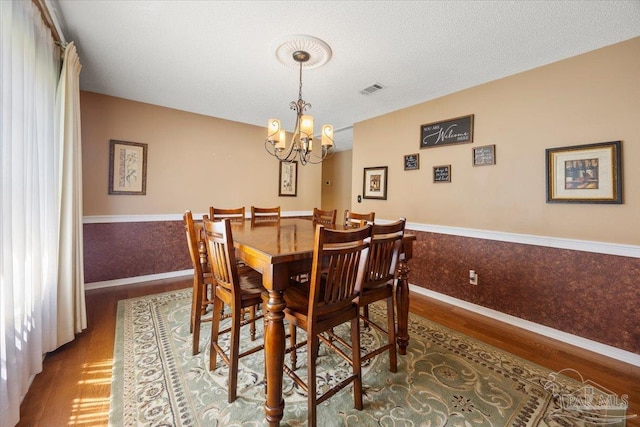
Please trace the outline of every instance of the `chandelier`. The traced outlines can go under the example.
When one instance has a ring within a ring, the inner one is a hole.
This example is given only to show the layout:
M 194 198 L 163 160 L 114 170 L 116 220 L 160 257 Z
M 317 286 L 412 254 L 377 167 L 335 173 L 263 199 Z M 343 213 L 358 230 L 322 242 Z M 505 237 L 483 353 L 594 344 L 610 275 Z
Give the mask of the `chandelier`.
M 276 55 L 283 64 L 291 66 L 297 65 L 299 69 L 299 92 L 297 101 L 291 101 L 290 107 L 296 114 L 296 120 L 291 141 L 287 145 L 286 134 L 279 119 L 269 119 L 267 130 L 267 137 L 265 141 L 265 148 L 267 152 L 282 162 L 291 162 L 298 161 L 303 165 L 320 163 L 332 153 L 334 148 L 333 131 L 333 125 L 322 125 L 320 143 L 314 143 L 313 116 L 304 113 L 312 106 L 302 99 L 302 72 L 303 66 L 309 68 L 321 66 L 328 61 L 331 55 L 331 49 L 322 41 L 310 36 L 303 36 L 299 35 L 279 46 L 276 51 Z M 313 61 L 311 52 L 315 53 Z

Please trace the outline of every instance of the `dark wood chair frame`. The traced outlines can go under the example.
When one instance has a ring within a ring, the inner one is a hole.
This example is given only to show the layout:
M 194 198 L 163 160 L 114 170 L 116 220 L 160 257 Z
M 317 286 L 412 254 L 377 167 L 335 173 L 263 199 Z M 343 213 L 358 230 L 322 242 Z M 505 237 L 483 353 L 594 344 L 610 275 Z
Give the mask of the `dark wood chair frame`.
M 280 206 L 269 208 L 263 208 L 259 207 L 251 206 L 251 225 L 262 224 L 278 224 L 280 220 L 281 216 Z
M 215 221 L 220 220 L 225 218 L 229 218 L 233 222 L 244 222 L 245 218 L 245 207 L 235 208 L 217 208 L 213 206 L 209 206 L 209 218 Z
M 387 224 L 374 224 L 372 237 L 363 281 L 356 302 L 362 311 L 360 317 L 364 322 L 365 327 L 372 327 L 387 335 L 388 339 L 386 344 L 375 349 L 371 349 L 367 354 L 361 355 L 362 363 L 384 352 L 389 350 L 389 371 L 397 373 L 397 359 L 395 309 L 394 297 L 396 280 L 398 276 L 398 266 L 406 222 L 404 217 L 395 222 Z M 368 305 L 378 301 L 386 301 L 386 313 L 387 323 L 386 328 L 370 320 Z M 342 345 L 348 345 L 339 337 L 332 335 L 333 339 L 340 341 Z
M 200 329 L 203 322 L 211 321 L 211 317 L 204 318 L 208 306 L 213 303 L 213 292 L 212 290 L 214 281 L 211 274 L 206 256 L 203 226 L 201 222 L 194 222 L 192 212 L 188 209 L 183 215 L 188 248 L 192 264 L 194 270 L 193 277 L 193 284 L 192 303 L 190 321 L 190 331 L 193 335 L 193 343 L 192 354 L 195 355 L 199 353 Z
M 359 213 L 353 212 L 349 210 L 345 210 L 344 217 L 344 225 L 347 227 L 362 227 L 368 224 L 372 225 L 375 221 L 375 212 L 363 213 Z
M 311 277 L 309 284 L 300 284 L 292 283 L 285 291 L 284 297 L 287 305 L 284 311 L 286 320 L 290 326 L 290 344 L 287 350 L 292 352 L 291 366 L 284 365 L 284 371 L 308 394 L 308 426 L 316 426 L 317 406 L 353 382 L 354 406 L 359 410 L 363 408 L 360 346 L 359 311 L 355 299 L 362 282 L 372 230 L 371 226 L 350 230 L 333 230 L 317 224 L 316 228 Z M 348 362 L 352 367 L 352 374 L 325 392 L 321 396 L 317 396 L 316 373 L 316 362 L 320 340 Z M 351 322 L 351 348 L 358 350 L 346 352 L 332 343 L 330 339 L 323 335 L 344 322 Z M 305 383 L 296 373 L 296 349 L 307 344 L 307 379 Z M 304 329 L 307 335 L 307 342 L 296 343 L 296 327 Z
M 239 269 L 236 260 L 231 227 L 231 220 L 211 221 L 206 217 L 203 221 L 207 246 L 207 253 L 212 275 L 216 282 L 214 289 L 214 302 L 211 333 L 210 354 L 210 370 L 216 370 L 218 354 L 229 368 L 228 391 L 228 403 L 233 402 L 237 397 L 237 382 L 239 359 L 264 349 L 263 343 L 248 349 L 240 353 L 240 328 L 250 323 L 252 340 L 255 339 L 255 321 L 264 318 L 263 314 L 256 315 L 256 306 L 262 302 L 266 302 L 266 291 L 262 286 L 262 278 L 261 274 L 249 268 Z M 225 304 L 230 307 L 231 327 L 220 331 L 220 322 Z M 231 332 L 229 355 L 218 343 L 219 335 Z M 244 310 L 248 310 L 250 314 L 247 320 L 244 315 Z
M 313 213 L 312 220 L 315 224 L 332 225 L 336 225 L 337 214 L 337 209 L 329 210 L 323 210 L 318 208 L 314 208 Z

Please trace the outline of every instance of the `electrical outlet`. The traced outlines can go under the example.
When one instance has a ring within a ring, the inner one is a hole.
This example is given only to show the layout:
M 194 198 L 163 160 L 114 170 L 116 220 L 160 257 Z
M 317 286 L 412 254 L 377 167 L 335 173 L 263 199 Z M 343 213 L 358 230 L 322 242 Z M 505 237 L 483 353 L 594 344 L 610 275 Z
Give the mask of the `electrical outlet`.
M 478 283 L 478 277 L 477 273 L 473 270 L 469 270 L 469 283 L 473 285 L 477 285 Z

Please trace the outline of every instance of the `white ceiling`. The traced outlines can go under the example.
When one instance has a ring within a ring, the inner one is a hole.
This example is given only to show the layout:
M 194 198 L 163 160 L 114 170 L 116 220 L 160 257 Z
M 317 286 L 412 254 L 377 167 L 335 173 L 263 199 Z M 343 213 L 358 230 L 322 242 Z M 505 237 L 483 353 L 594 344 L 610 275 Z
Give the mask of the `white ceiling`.
M 303 98 L 312 105 L 310 112 L 316 120 L 316 133 L 321 123 L 332 123 L 336 130 L 336 143 L 341 150 L 350 148 L 354 123 L 500 78 L 602 47 L 640 35 L 640 1 L 287 1 L 49 0 L 55 10 L 67 41 L 76 41 L 82 63 L 81 90 L 99 93 L 265 127 L 269 118 L 280 118 L 288 131 L 294 127 L 294 115 L 288 104 L 298 96 L 298 71 L 284 66 L 275 57 L 276 43 L 286 35 L 305 34 L 322 39 L 333 49 L 330 61 L 320 68 L 305 70 L 303 76 Z M 372 95 L 362 95 L 359 91 L 375 83 L 383 85 L 384 89 Z

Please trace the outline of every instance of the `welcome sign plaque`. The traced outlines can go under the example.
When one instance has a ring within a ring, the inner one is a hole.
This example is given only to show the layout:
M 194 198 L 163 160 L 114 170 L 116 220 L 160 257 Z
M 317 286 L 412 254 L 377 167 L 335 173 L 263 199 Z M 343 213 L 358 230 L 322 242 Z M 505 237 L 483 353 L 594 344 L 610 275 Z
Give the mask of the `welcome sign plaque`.
M 473 123 L 474 115 L 468 115 L 443 121 L 421 125 L 420 136 L 420 148 L 426 148 L 461 143 L 468 143 L 473 142 Z

